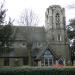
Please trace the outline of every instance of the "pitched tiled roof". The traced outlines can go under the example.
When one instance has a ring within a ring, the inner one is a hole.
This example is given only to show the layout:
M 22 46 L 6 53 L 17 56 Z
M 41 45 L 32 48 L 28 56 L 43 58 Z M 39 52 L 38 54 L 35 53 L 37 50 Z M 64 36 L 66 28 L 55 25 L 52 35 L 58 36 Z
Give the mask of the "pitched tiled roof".
M 46 33 L 44 27 L 39 27 L 25 26 L 16 26 L 14 27 L 16 30 L 15 40 L 25 40 L 38 41 L 45 41 L 46 39 Z
M 40 58 L 42 55 L 47 49 L 48 48 L 45 48 L 39 52 L 36 58 L 36 60 L 40 59 Z M 54 53 L 52 49 L 49 49 L 49 50 L 54 57 L 55 59 L 59 59 L 60 58 L 56 55 L 55 51 Z

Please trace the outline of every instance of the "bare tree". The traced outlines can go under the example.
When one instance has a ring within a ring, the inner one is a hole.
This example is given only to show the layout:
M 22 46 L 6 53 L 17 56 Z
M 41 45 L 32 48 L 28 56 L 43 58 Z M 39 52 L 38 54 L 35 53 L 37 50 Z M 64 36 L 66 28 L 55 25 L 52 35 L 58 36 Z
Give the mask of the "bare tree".
M 36 14 L 31 10 L 25 9 L 21 15 L 19 21 L 20 24 L 27 26 L 37 26 L 38 24 L 38 18 Z
M 19 22 L 21 25 L 30 26 L 37 26 L 38 24 L 38 18 L 36 14 L 31 10 L 27 9 L 25 9 L 21 15 L 19 21 Z M 32 48 L 32 44 L 31 40 L 28 39 L 27 41 L 27 45 L 28 55 L 28 63 L 31 67 L 32 63 L 32 52 L 31 54 L 32 50 L 31 52 Z M 30 34 L 28 33 L 27 33 L 26 36 Z
M 2 2 L 1 0 L 0 5 L 0 25 L 3 25 L 5 22 L 6 13 L 7 9 L 4 8 L 5 0 Z

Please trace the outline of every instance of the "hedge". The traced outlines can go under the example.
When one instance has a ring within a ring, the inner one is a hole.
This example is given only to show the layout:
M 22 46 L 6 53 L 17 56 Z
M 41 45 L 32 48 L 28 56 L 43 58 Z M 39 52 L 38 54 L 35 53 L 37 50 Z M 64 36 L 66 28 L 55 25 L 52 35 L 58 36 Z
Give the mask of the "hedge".
M 27 68 L 13 67 L 0 67 L 0 75 L 75 75 L 75 68 Z

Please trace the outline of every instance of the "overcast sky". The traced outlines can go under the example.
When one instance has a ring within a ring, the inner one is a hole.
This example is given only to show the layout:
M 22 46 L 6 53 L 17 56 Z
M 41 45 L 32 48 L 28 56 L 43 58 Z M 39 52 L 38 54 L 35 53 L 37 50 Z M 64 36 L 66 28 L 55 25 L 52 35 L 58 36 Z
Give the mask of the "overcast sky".
M 64 7 L 66 12 L 65 11 L 66 15 L 66 20 L 68 25 L 68 20 L 75 17 L 75 0 L 6 0 L 5 3 L 6 1 L 5 5 L 8 10 L 7 13 L 8 18 L 9 16 L 13 19 L 17 20 L 18 19 L 20 15 L 23 11 L 25 8 L 30 9 L 32 9 L 38 16 L 40 20 L 39 26 L 40 24 L 41 26 L 46 24 L 44 23 L 45 21 L 45 16 L 44 18 L 46 9 L 47 8 L 51 5 L 56 4 L 61 5 L 61 7 Z

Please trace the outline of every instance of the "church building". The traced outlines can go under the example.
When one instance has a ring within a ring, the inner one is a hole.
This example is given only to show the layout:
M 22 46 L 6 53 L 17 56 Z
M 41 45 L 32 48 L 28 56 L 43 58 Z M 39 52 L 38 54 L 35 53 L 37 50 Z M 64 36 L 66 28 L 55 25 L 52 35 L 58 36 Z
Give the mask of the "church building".
M 55 64 L 59 64 L 63 65 L 67 64 L 70 60 L 69 46 L 67 37 L 66 30 L 65 25 L 66 27 L 65 16 L 65 9 L 61 7 L 58 5 L 51 5 L 53 6 L 49 6 L 46 10 L 45 15 L 45 26 L 43 27 L 26 26 L 14 26 L 13 28 L 14 32 L 13 34 L 14 40 L 12 44 L 12 46 L 13 50 L 9 53 L 2 55 L 3 58 L 0 58 L 0 65 L 3 65 L 8 66 L 8 65 L 12 66 L 17 65 L 23 65 L 21 66 L 25 65 L 38 66 L 51 66 Z

